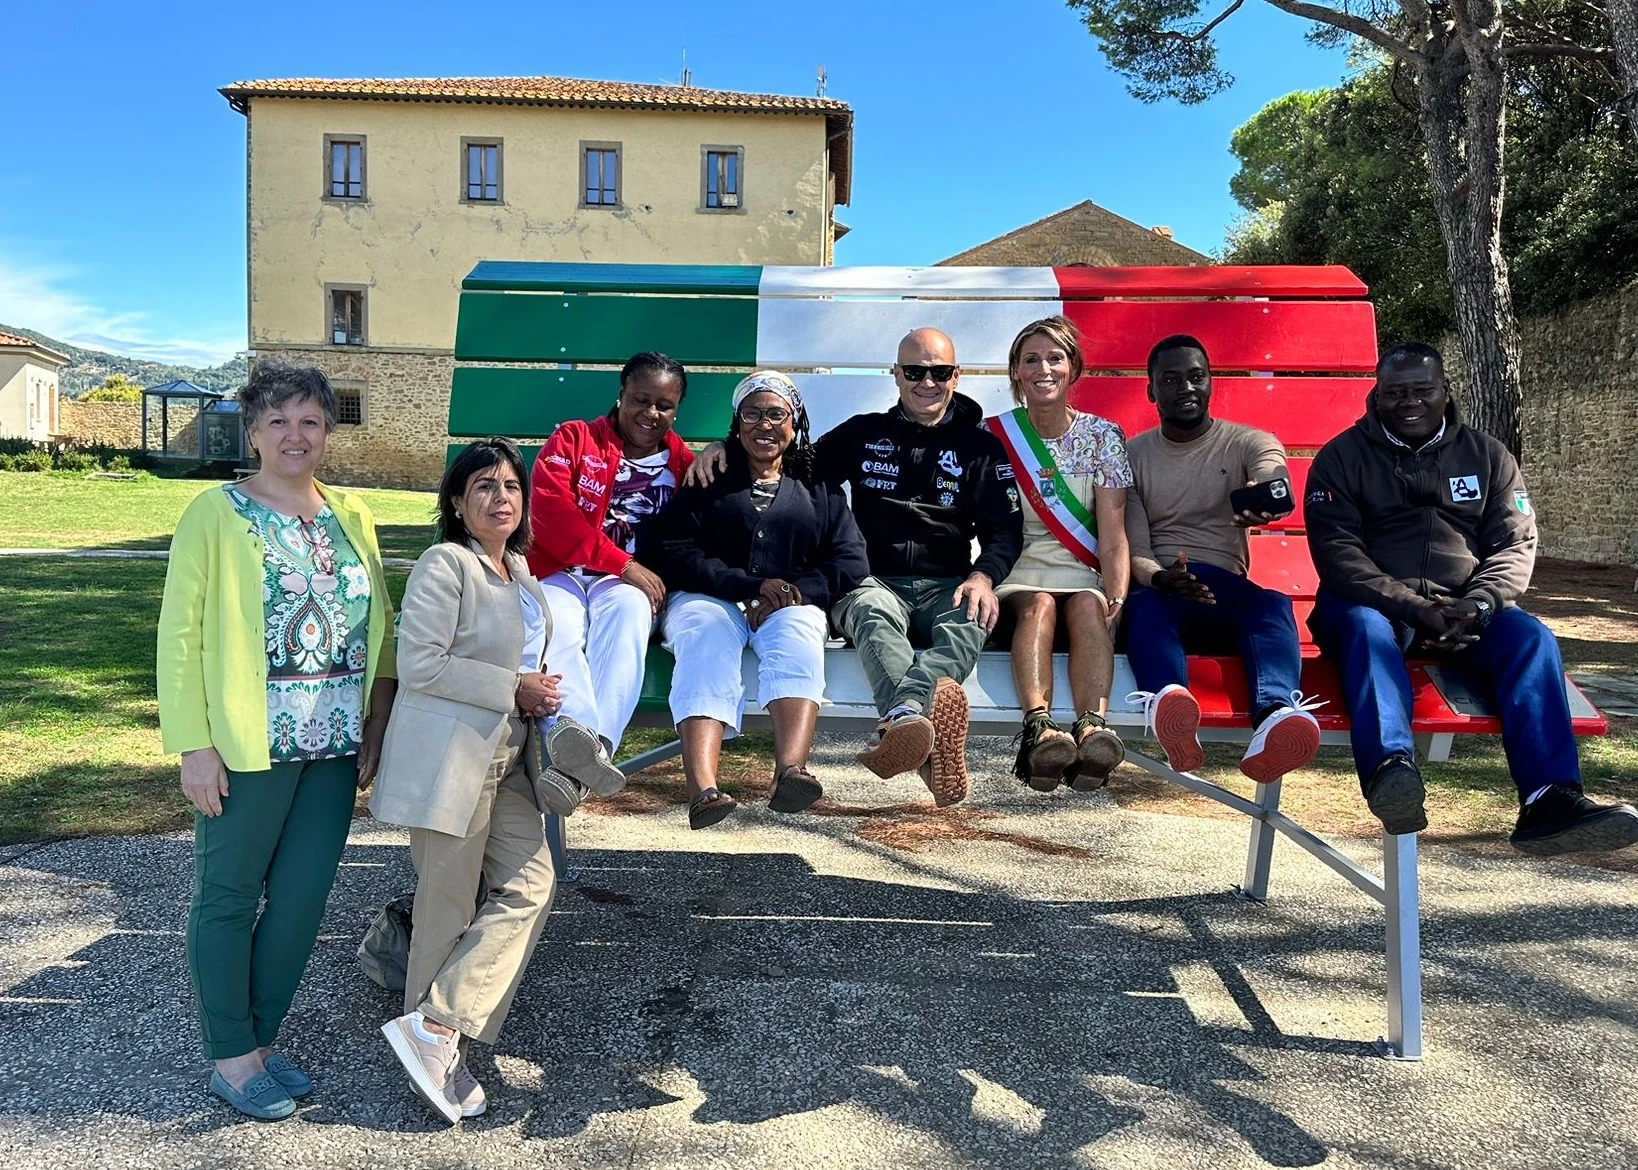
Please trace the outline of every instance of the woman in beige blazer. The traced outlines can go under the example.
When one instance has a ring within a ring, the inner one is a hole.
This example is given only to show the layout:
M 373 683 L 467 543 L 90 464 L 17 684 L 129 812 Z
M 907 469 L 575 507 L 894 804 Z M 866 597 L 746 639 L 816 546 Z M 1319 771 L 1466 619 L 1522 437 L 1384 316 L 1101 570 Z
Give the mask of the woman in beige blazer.
M 485 1112 L 485 1094 L 462 1060 L 467 1039 L 494 1043 L 543 927 L 556 885 L 541 812 L 572 813 L 583 786 L 599 793 L 616 792 L 625 779 L 608 761 L 596 736 L 578 724 L 558 718 L 544 736 L 548 766 L 542 763 L 536 719 L 555 716 L 560 705 L 556 675 L 546 674 L 543 653 L 550 634 L 550 610 L 522 555 L 529 535 L 523 460 L 514 442 L 494 438 L 470 444 L 447 470 L 439 491 L 439 541 L 419 558 L 406 587 L 398 635 L 401 682 L 370 808 L 380 820 L 407 826 L 418 879 L 403 1014 L 382 1028 L 418 1092 L 450 1123 Z

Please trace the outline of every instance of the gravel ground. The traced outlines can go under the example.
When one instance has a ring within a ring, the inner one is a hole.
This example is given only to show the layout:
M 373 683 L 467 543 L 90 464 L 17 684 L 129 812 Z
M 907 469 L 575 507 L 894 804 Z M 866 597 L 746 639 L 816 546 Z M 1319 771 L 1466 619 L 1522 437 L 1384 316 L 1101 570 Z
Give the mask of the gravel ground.
M 0 1163 L 8 1170 L 84 1166 L 707 1167 L 1208 1167 L 1293 1166 L 1479 1168 L 1638 1166 L 1637 898 L 1631 877 L 1571 864 L 1423 849 L 1427 1060 L 1387 1062 L 1370 1045 L 1384 1028 L 1381 911 L 1296 848 L 1278 846 L 1269 906 L 1237 899 L 1245 825 L 1120 811 L 1104 796 L 1033 797 L 1004 779 L 1005 741 L 976 742 L 981 839 L 934 839 L 914 853 L 860 835 L 860 816 L 783 817 L 749 807 L 713 832 L 688 833 L 680 807 L 642 816 L 575 816 L 569 829 L 573 869 L 499 1047 L 474 1052 L 473 1067 L 491 1094 L 491 1115 L 450 1131 L 418 1102 L 376 1029 L 397 1005 L 360 975 L 352 953 L 375 906 L 414 882 L 400 831 L 357 822 L 318 946 L 282 1044 L 320 1083 L 295 1119 L 249 1123 L 205 1093 L 181 942 L 191 871 L 191 841 L 180 835 L 0 848 Z M 838 801 L 876 806 L 917 799 L 913 780 L 883 784 L 851 764 L 849 738 L 822 737 L 815 764 Z

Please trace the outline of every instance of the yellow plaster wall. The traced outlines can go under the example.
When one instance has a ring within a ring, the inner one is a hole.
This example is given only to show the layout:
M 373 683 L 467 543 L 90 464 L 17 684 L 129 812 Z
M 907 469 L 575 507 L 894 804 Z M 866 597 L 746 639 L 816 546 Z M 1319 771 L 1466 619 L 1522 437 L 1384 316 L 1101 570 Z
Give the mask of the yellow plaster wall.
M 55 434 L 57 421 L 54 408 L 58 394 L 58 377 L 56 371 L 30 360 L 26 355 L 15 354 L 0 354 L 0 437 L 23 438 L 42 443 Z
M 369 347 L 452 348 L 460 280 L 481 259 L 694 263 L 817 264 L 827 261 L 830 241 L 825 124 L 823 115 L 702 113 L 398 102 L 253 99 L 249 116 L 250 337 L 252 346 L 324 344 L 329 340 L 325 284 L 367 285 L 366 343 Z M 366 136 L 366 202 L 361 205 L 324 202 L 324 135 L 359 134 Z M 699 211 L 703 144 L 744 147 L 743 214 Z M 581 141 L 621 143 L 621 207 L 612 210 L 579 207 Z M 462 203 L 461 138 L 503 138 L 502 206 Z

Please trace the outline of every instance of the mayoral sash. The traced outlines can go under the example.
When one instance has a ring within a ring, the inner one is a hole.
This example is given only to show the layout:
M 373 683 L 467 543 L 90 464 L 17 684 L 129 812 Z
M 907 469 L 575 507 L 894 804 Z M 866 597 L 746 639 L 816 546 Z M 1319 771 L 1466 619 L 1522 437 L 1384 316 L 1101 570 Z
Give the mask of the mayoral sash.
M 1025 409 L 1018 408 L 986 419 L 986 425 L 1000 440 L 1013 467 L 1018 486 L 1050 531 L 1076 558 L 1094 569 L 1100 568 L 1097 552 L 1096 521 L 1090 509 L 1075 494 L 1056 466 L 1049 449 L 1031 425 Z

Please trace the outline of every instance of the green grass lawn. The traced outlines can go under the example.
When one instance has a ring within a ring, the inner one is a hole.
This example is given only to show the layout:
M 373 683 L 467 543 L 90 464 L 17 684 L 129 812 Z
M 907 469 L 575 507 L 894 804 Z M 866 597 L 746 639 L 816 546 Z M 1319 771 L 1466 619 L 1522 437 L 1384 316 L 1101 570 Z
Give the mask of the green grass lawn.
M 189 824 L 188 808 L 178 789 L 176 761 L 161 754 L 153 676 L 154 634 L 166 565 L 152 560 L 67 561 L 43 558 L 0 558 L 0 844 L 64 836 L 150 832 Z M 208 482 L 155 479 L 110 481 L 63 475 L 0 473 L 0 547 L 165 547 L 177 514 Z M 1509 827 L 1516 807 L 1498 737 L 1458 737 L 1453 760 L 1429 767 L 1431 836 L 1456 841 L 1494 837 Z M 1630 574 L 1614 586 L 1577 577 L 1555 592 L 1543 581 L 1538 604 L 1558 630 L 1569 670 L 1630 668 L 1638 659 L 1638 604 L 1627 591 Z M 1375 835 L 1345 750 L 1327 749 L 1313 765 L 1286 780 L 1284 806 L 1302 823 L 1325 833 Z M 1583 763 L 1589 789 L 1599 796 L 1638 800 L 1638 720 L 1613 720 L 1610 737 L 1582 742 Z M 387 556 L 414 557 L 430 539 L 430 493 L 367 491 Z M 1123 768 L 1110 785 L 1122 805 L 1198 815 L 1237 815 L 1132 768 Z M 742 736 L 724 756 L 723 788 L 752 796 L 766 780 L 767 735 Z M 608 809 L 640 812 L 683 798 L 676 763 L 656 769 L 633 786 L 632 799 Z M 1235 767 L 1239 749 L 1211 745 L 1207 773 L 1242 791 L 1250 789 Z M 633 731 L 624 748 L 632 754 L 670 737 L 660 730 Z M 402 595 L 406 571 L 388 570 L 395 603 Z
M 219 481 L 167 479 L 146 475 L 130 480 L 94 479 L 82 474 L 0 472 L 0 499 L 6 502 L 0 514 L 0 547 L 165 549 L 180 513 L 200 491 L 221 486 Z M 369 489 L 361 489 L 375 517 L 384 556 L 415 558 L 432 538 L 430 518 L 435 498 L 433 493 Z

